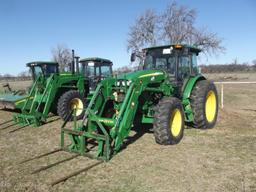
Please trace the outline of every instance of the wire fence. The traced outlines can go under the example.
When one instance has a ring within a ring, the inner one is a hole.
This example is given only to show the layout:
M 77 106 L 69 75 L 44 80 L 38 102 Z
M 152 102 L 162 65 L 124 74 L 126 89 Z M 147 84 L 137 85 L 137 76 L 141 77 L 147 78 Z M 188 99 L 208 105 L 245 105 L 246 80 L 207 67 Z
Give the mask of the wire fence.
M 223 110 L 224 107 L 224 84 L 228 85 L 229 84 L 256 84 L 256 81 L 239 82 L 235 81 L 231 82 L 231 81 L 229 82 L 214 82 L 215 84 L 219 84 L 221 87 L 221 93 L 220 98 L 221 102 L 220 105 Z

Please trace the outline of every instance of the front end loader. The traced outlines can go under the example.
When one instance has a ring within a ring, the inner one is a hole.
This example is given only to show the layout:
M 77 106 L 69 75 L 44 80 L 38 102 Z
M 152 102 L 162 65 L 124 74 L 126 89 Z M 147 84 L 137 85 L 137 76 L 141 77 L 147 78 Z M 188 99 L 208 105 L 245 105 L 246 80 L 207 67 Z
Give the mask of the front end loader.
M 152 124 L 155 140 L 158 144 L 165 145 L 171 145 L 179 143 L 183 137 L 185 125 L 192 126 L 196 128 L 206 129 L 214 127 L 217 120 L 218 110 L 218 101 L 217 92 L 213 82 L 209 81 L 199 73 L 197 65 L 197 56 L 201 50 L 196 47 L 188 45 L 169 45 L 143 49 L 139 55 L 143 55 L 143 59 L 140 66 L 140 70 L 104 79 L 98 84 L 86 109 L 82 120 L 78 121 L 75 119 L 72 129 L 68 125 L 68 118 L 61 127 L 61 149 L 98 159 L 108 160 L 119 151 L 127 138 L 133 126 L 139 126 L 143 123 L 147 123 Z M 137 53 L 131 55 L 131 61 L 134 61 Z M 64 140 L 68 134 L 69 141 Z M 71 111 L 69 117 L 73 116 Z M 75 113 L 76 109 L 72 111 Z

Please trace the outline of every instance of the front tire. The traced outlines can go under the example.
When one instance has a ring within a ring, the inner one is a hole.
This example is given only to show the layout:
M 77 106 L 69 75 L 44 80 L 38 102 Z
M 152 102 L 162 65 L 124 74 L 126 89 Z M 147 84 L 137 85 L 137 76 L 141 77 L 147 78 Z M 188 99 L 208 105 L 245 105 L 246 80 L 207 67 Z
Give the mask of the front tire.
M 194 88 L 193 89 L 190 97 L 191 101 L 191 105 L 194 116 L 194 121 L 193 123 L 194 127 L 198 128 L 205 129 L 213 128 L 215 125 L 217 120 L 218 112 L 218 97 L 216 88 L 213 82 L 207 80 L 203 80 L 198 82 L 197 82 Z
M 153 128 L 154 132 L 155 140 L 158 144 L 165 145 L 171 145 L 179 143 L 183 137 L 184 129 L 184 114 L 182 105 L 179 99 L 172 97 L 170 98 L 165 98 L 161 99 L 156 107 L 156 108 L 154 116 L 154 121 Z
M 64 120 L 67 120 L 69 115 L 73 109 L 76 109 L 75 115 L 77 120 L 83 118 L 84 113 L 85 101 L 84 97 L 77 91 L 75 90 L 71 90 L 66 92 L 60 97 L 60 98 L 58 101 L 57 111 L 59 116 Z M 72 116 L 70 120 L 74 120 L 74 116 Z

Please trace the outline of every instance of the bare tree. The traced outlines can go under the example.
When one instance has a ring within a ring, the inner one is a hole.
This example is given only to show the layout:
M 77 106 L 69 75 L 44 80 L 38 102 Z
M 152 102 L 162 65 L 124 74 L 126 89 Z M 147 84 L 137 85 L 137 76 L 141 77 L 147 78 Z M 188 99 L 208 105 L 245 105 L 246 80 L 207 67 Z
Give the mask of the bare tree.
M 54 61 L 59 63 L 60 71 L 64 71 L 69 65 L 72 61 L 72 55 L 71 50 L 64 45 L 57 45 L 57 47 L 52 49 L 52 53 L 53 59 Z
M 163 40 L 176 44 L 185 42 L 192 43 L 192 35 L 194 31 L 194 24 L 196 17 L 196 11 L 193 9 L 187 9 L 189 8 L 184 6 L 178 7 L 176 3 L 174 2 L 168 6 L 162 15 L 160 15 L 162 27 L 162 36 Z
M 136 20 L 134 25 L 130 27 L 130 31 L 128 34 L 128 43 L 127 48 L 129 52 L 129 50 L 138 51 L 143 47 L 148 45 L 152 45 L 156 44 L 157 38 L 156 40 L 157 35 L 158 34 L 156 34 L 158 30 L 157 27 L 157 23 L 158 17 L 154 11 L 152 10 L 146 10 L 144 14 L 140 15 Z
M 205 27 L 206 28 L 202 28 L 199 30 L 195 30 L 192 37 L 193 40 L 192 43 L 202 49 L 203 52 L 210 55 L 213 54 L 222 53 L 225 51 L 225 47 L 222 44 L 222 39 L 218 37 L 217 33 L 209 32 L 207 28 Z
M 207 27 L 202 28 L 198 28 L 195 26 L 196 16 L 196 9 L 190 9 L 185 6 L 179 6 L 174 2 L 167 6 L 167 7 L 163 12 L 158 15 L 152 10 L 148 10 L 137 19 L 134 24 L 130 29 L 128 36 L 128 46 L 127 44 L 128 51 L 137 51 L 143 47 L 147 46 L 151 46 L 157 44 L 183 44 L 181 43 L 195 45 L 202 49 L 206 54 L 218 53 L 224 51 L 225 49 L 222 45 L 222 39 L 219 38 L 216 33 L 209 32 Z

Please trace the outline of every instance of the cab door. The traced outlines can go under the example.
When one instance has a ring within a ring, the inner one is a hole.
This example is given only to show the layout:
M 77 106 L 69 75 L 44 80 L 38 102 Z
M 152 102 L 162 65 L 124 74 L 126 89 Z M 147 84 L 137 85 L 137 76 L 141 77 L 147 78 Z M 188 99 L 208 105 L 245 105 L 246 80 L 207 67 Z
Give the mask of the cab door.
M 185 54 L 187 55 L 179 55 L 177 61 L 178 59 L 177 66 L 177 74 L 176 78 L 178 91 L 178 97 L 181 97 L 183 88 L 184 88 L 190 77 L 192 73 L 191 68 L 191 55 L 189 54 Z

